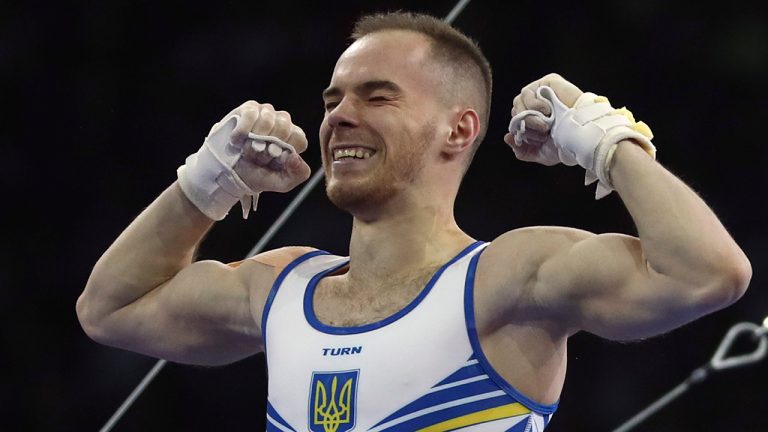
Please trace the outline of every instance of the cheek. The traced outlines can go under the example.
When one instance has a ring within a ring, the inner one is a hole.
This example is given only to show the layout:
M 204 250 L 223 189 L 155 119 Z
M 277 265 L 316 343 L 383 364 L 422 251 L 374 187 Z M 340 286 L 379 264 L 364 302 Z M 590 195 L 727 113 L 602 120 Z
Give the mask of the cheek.
M 318 135 L 319 141 L 321 145 L 321 151 L 325 153 L 325 148 L 329 138 L 330 134 L 330 128 L 327 123 L 326 119 L 324 118 L 320 126 Z

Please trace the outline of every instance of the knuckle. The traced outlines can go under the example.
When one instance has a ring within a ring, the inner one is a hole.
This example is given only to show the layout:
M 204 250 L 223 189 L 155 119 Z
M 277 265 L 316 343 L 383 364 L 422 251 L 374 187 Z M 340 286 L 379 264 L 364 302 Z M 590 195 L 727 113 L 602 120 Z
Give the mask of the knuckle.
M 275 127 L 286 133 L 290 133 L 292 129 L 292 125 L 290 117 L 286 112 L 282 111 L 275 112 Z
M 270 109 L 266 109 L 263 105 L 262 108 L 259 112 L 259 119 L 261 120 L 273 122 L 276 120 L 276 115 L 274 111 Z
M 251 106 L 249 106 L 242 109 L 239 113 L 241 117 L 244 117 L 250 119 L 255 119 L 258 115 L 258 110 Z
M 276 116 L 275 120 L 275 124 L 274 126 L 275 132 L 279 134 L 281 138 L 287 138 L 290 134 L 292 130 L 290 121 L 284 117 Z

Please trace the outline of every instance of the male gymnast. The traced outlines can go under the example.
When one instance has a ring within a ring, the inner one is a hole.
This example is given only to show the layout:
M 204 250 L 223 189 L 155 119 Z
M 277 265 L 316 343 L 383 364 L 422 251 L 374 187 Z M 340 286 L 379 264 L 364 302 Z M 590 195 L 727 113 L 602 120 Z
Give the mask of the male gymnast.
M 566 373 L 566 341 L 581 330 L 614 340 L 631 340 L 660 334 L 734 303 L 745 291 L 752 275 L 749 261 L 709 207 L 687 186 L 656 161 L 650 130 L 627 111 L 612 108 L 606 98 L 582 91 L 558 75 L 550 74 L 526 86 L 513 102 L 511 130 L 504 138 L 518 159 L 546 164 L 579 165 L 598 186 L 599 197 L 614 190 L 634 220 L 639 235 L 595 234 L 574 228 L 539 226 L 510 230 L 489 243 L 477 241 L 458 227 L 452 212 L 459 185 L 488 126 L 492 70 L 475 42 L 433 17 L 402 12 L 363 17 L 356 25 L 352 44 L 341 54 L 324 95 L 325 114 L 319 133 L 327 196 L 354 218 L 347 259 L 308 247 L 284 247 L 233 264 L 195 260 L 194 253 L 208 230 L 240 201 L 245 213 L 261 192 L 287 192 L 308 179 L 311 170 L 299 155 L 308 147 L 305 135 L 286 112 L 250 100 L 235 109 L 212 128 L 202 147 L 178 171 L 178 178 L 133 221 L 98 260 L 76 307 L 85 332 L 98 342 L 181 363 L 223 365 L 265 351 L 269 371 L 267 431 L 542 431 L 555 411 Z

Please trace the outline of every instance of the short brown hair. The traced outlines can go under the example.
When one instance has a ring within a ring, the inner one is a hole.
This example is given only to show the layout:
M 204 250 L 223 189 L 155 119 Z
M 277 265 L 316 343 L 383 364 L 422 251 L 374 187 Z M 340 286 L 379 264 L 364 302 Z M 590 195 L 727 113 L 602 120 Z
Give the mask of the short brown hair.
M 475 41 L 450 25 L 432 16 L 399 11 L 364 16 L 357 21 L 351 34 L 352 40 L 357 40 L 367 35 L 377 32 L 391 30 L 403 30 L 416 32 L 427 36 L 432 42 L 432 57 L 451 71 L 453 81 L 473 84 L 470 88 L 474 87 L 476 93 L 480 95 L 483 99 L 477 110 L 481 120 L 480 131 L 467 160 L 467 167 L 486 133 L 489 119 L 492 88 L 492 74 L 490 64 Z

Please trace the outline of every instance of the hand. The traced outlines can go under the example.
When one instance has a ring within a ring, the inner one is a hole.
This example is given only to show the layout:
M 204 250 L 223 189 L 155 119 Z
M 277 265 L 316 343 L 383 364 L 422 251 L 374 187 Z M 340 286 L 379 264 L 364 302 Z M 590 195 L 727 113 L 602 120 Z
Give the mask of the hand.
M 242 149 L 242 156 L 234 167 L 234 171 L 253 191 L 266 191 L 287 192 L 308 179 L 311 173 L 309 166 L 299 155 L 307 149 L 308 142 L 304 130 L 293 124 L 289 113 L 275 110 L 271 104 L 260 104 L 254 101 L 248 101 L 229 113 L 224 119 L 236 114 L 240 117 L 231 135 L 231 143 L 236 147 Z M 265 148 L 257 150 L 250 144 L 254 141 L 247 137 L 249 133 L 274 137 L 294 147 L 295 153 L 282 149 L 276 144 L 270 144 Z
M 517 158 L 524 161 L 537 162 L 546 165 L 554 165 L 560 162 L 557 149 L 552 141 L 550 134 L 550 123 L 546 122 L 541 116 L 530 115 L 525 118 L 525 126 L 524 141 L 516 144 L 513 133 L 508 133 L 504 136 L 504 140 L 513 150 Z M 520 94 L 514 98 L 511 113 L 512 117 L 524 111 L 530 110 L 539 112 L 545 117 L 549 117 L 551 113 L 551 108 L 548 102 L 537 97 L 536 91 L 539 87 L 547 86 L 553 89 L 560 100 L 570 108 L 583 93 L 580 89 L 557 74 L 551 73 L 529 84 L 522 89 Z

